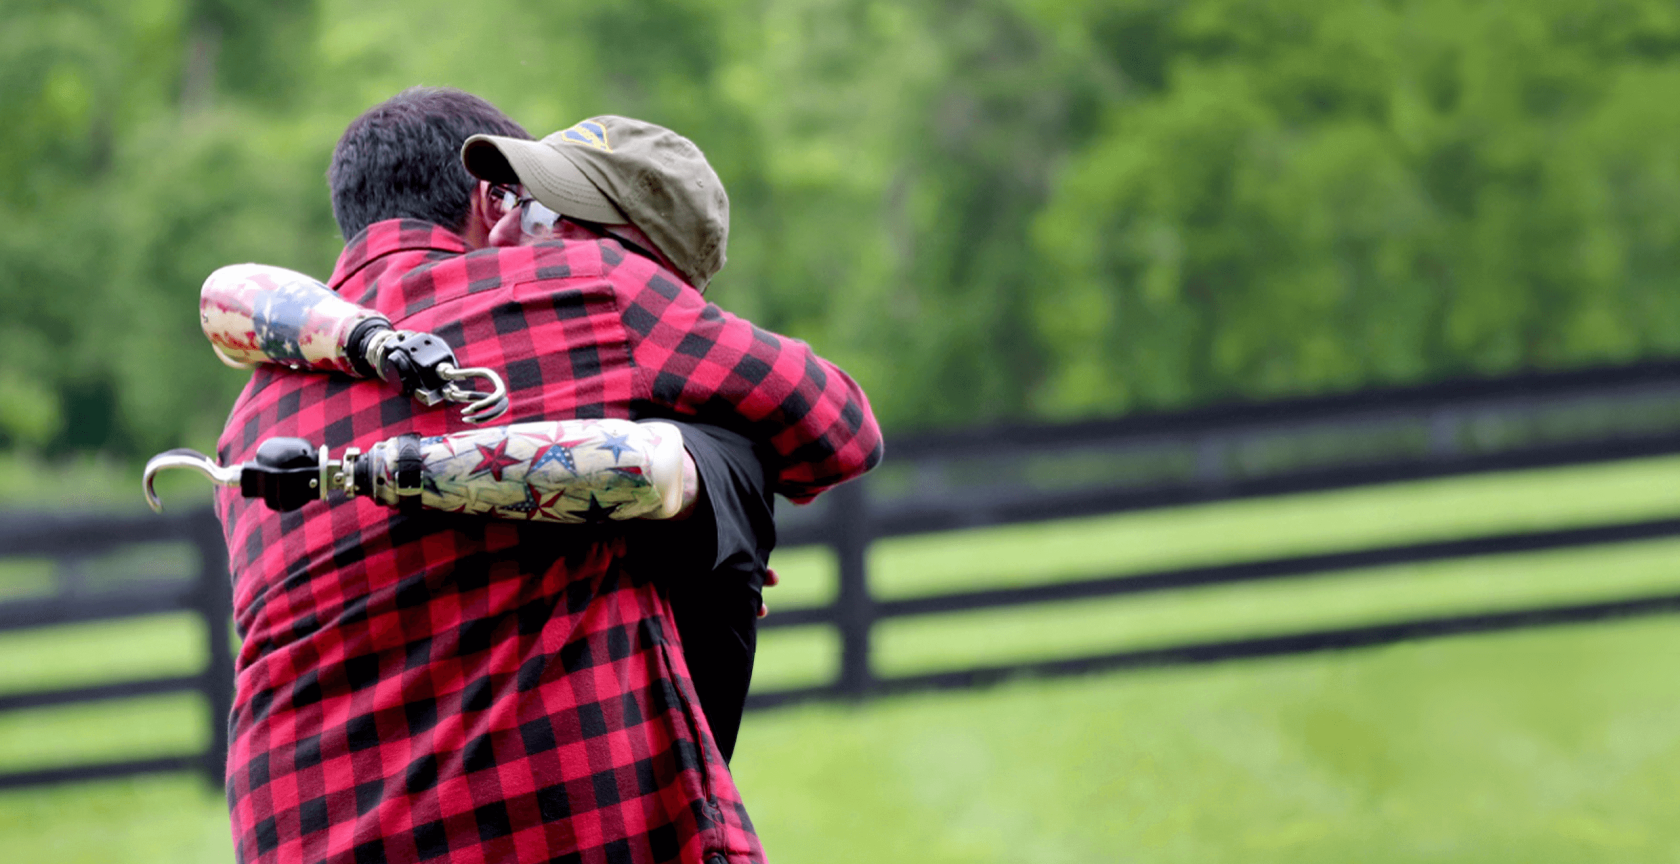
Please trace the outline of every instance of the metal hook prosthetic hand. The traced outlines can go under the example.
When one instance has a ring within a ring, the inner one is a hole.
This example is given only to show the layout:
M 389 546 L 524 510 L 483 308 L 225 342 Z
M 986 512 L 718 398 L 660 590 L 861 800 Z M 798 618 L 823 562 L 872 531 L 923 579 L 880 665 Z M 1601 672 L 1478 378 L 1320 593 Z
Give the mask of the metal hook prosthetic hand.
M 395 329 L 384 315 L 347 301 L 313 278 L 284 268 L 255 264 L 242 264 L 219 268 L 203 283 L 200 299 L 201 327 L 222 362 L 239 369 L 268 362 L 306 371 L 334 371 L 364 378 L 376 377 L 397 384 L 404 393 L 429 406 L 445 401 L 467 403 L 461 414 L 468 423 L 482 423 L 500 416 L 509 408 L 505 385 L 496 371 L 481 367 L 461 368 L 450 346 L 436 335 Z M 490 392 L 468 389 L 460 383 L 475 378 L 486 379 Z
M 499 518 L 575 523 L 675 517 L 694 502 L 698 486 L 694 464 L 684 448 L 680 430 L 670 424 L 609 419 L 519 423 L 434 437 L 403 435 L 381 441 L 364 452 L 347 447 L 337 460 L 305 439 L 280 437 L 262 442 L 253 461 L 224 467 L 194 450 L 171 450 L 149 460 L 142 481 L 149 505 L 162 512 L 152 484 L 159 470 L 190 467 L 221 485 L 237 486 L 245 498 L 260 498 L 277 511 L 293 510 L 336 493 L 348 497 L 364 496 L 387 506 L 409 506 Z

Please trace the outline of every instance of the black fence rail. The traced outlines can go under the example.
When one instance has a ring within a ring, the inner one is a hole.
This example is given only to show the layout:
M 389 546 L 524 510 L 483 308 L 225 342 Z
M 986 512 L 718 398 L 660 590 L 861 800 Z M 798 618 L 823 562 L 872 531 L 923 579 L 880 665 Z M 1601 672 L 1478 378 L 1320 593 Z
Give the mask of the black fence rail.
M 208 509 L 179 515 L 126 517 L 34 514 L 0 520 L 0 560 L 14 565 L 45 564 L 33 592 L 0 603 L 0 632 L 186 612 L 203 618 L 208 662 L 197 674 L 154 677 L 87 686 L 0 694 L 0 712 L 185 692 L 201 694 L 208 717 L 211 739 L 202 751 L 117 761 L 79 764 L 0 774 L 0 788 L 175 770 L 197 770 L 215 785 L 221 786 L 227 745 L 227 719 L 233 700 L 233 669 L 230 634 L 231 590 L 221 529 Z
M 777 611 L 762 624 L 768 628 L 829 624 L 840 631 L 839 676 L 821 685 L 752 693 L 750 707 L 768 707 L 817 698 L 851 697 L 983 684 L 1016 675 L 1050 675 L 1350 648 L 1437 636 L 1591 621 L 1680 611 L 1680 592 L 1527 609 L 1474 612 L 1349 628 L 1249 637 L 896 677 L 878 676 L 871 658 L 873 625 L 883 620 L 1313 575 L 1384 566 L 1680 537 L 1680 518 L 1478 537 L 1084 579 L 1051 584 L 881 600 L 868 589 L 867 548 L 877 539 L 951 530 L 1104 515 L 1142 509 L 1488 472 L 1567 465 L 1680 453 L 1680 362 L 1654 364 L 1443 384 L 1072 424 L 976 429 L 889 442 L 889 463 L 864 482 L 835 490 L 812 508 L 785 514 L 782 544 L 827 544 L 839 567 L 838 597 L 830 606 Z
M 1050 584 L 882 600 L 870 592 L 867 564 L 869 545 L 882 538 L 1436 477 L 1680 453 L 1680 362 L 1438 385 L 1073 424 L 992 428 L 893 440 L 887 464 L 864 481 L 837 489 L 812 507 L 782 509 L 781 546 L 826 545 L 832 550 L 840 572 L 837 598 L 824 607 L 776 610 L 763 627 L 830 626 L 839 631 L 839 675 L 822 685 L 751 693 L 748 707 L 761 708 L 807 700 L 981 685 L 1017 675 L 1051 675 L 1351 648 L 1436 636 L 1563 624 L 1680 611 L 1680 585 L 1671 593 L 1531 608 L 1492 610 L 1298 633 L 1257 635 L 1057 659 L 955 669 L 898 677 L 878 675 L 871 656 L 875 625 L 892 619 L 1342 572 L 1382 566 L 1680 537 L 1680 518 L 1477 537 L 1083 579 Z M 35 560 L 54 570 L 32 595 L 0 601 L 0 631 L 186 611 L 203 617 L 210 661 L 196 674 L 0 696 L 0 712 L 172 692 L 200 692 L 210 719 L 211 740 L 203 752 L 0 774 L 0 787 L 190 768 L 220 784 L 233 686 L 228 627 L 231 595 L 220 531 L 208 509 L 166 517 L 11 516 L 0 520 L 0 563 Z

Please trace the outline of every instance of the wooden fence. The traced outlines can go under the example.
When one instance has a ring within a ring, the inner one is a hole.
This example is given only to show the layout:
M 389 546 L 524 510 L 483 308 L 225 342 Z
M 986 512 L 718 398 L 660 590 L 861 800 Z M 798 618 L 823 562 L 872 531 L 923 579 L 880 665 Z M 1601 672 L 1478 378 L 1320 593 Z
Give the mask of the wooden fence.
M 841 648 L 839 675 L 822 685 L 751 694 L 749 707 L 768 707 L 802 700 L 981 685 L 1015 675 L 1049 675 L 1359 647 L 1419 638 L 1680 611 L 1680 584 L 1674 592 L 1596 602 L 1421 618 L 1367 626 L 1198 642 L 1053 660 L 956 669 L 903 677 L 878 676 L 871 661 L 872 629 L 881 620 L 1295 577 L 1388 565 L 1557 549 L 1680 536 L 1680 518 L 1502 535 L 1074 580 L 1058 583 L 879 601 L 869 590 L 868 549 L 879 538 L 1100 515 L 1142 509 L 1441 477 L 1680 453 L 1680 362 L 1441 384 L 1076 424 L 979 429 L 889 441 L 889 463 L 865 481 L 833 491 L 807 512 L 795 510 L 783 521 L 782 545 L 827 544 L 839 566 L 838 598 L 830 607 L 781 610 L 763 621 L 766 628 L 827 624 L 839 628 Z
M 892 599 L 876 598 L 869 589 L 868 552 L 873 541 L 889 537 L 1115 513 L 1140 509 L 1456 475 L 1680 453 L 1680 362 L 1475 381 L 1064 425 L 991 428 L 890 440 L 888 463 L 867 479 L 834 491 L 810 508 L 782 508 L 781 546 L 827 545 L 838 563 L 838 597 L 828 606 L 777 611 L 762 624 L 767 628 L 821 625 L 837 628 L 841 648 L 838 675 L 819 686 L 753 692 L 748 707 L 760 708 L 807 700 L 981 685 L 1014 675 L 1048 675 L 1358 647 L 1419 638 L 1680 611 L 1680 590 L 1593 602 L 1474 612 L 1353 627 L 1202 641 L 1143 649 L 895 677 L 878 674 L 870 658 L 874 627 L 882 620 L 1296 577 L 1336 571 L 1680 536 L 1680 518 L 1467 538 L 1074 580 L 1059 583 Z M 0 631 L 186 611 L 202 616 L 210 661 L 200 673 L 0 696 L 0 712 L 182 691 L 202 692 L 213 734 L 201 753 L 0 774 L 0 787 L 193 768 L 220 784 L 233 686 L 228 631 L 230 592 L 220 531 L 208 509 L 166 517 L 13 515 L 0 519 L 0 560 L 52 561 L 51 591 L 0 603 Z M 169 573 L 136 572 L 127 549 L 175 547 L 186 564 Z
M 231 589 L 221 528 L 208 509 L 165 516 L 11 515 L 0 522 L 0 560 L 46 560 L 54 565 L 44 582 L 50 589 L 33 596 L 0 602 L 0 632 L 188 612 L 202 618 L 207 662 L 199 673 L 0 695 L 0 712 L 182 692 L 200 692 L 209 714 L 210 741 L 202 752 L 159 757 L 121 760 L 0 774 L 0 788 L 174 770 L 198 770 L 217 787 L 221 786 L 227 742 L 227 720 L 233 701 L 233 665 L 231 649 Z M 136 565 L 136 558 L 162 559 L 164 569 Z

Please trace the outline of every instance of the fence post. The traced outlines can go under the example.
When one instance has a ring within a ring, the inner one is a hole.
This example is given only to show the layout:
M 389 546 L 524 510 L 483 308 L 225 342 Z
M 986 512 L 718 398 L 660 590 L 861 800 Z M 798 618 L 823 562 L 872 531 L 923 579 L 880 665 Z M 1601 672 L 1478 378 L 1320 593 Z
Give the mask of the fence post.
M 228 744 L 228 727 L 234 695 L 234 675 L 230 628 L 232 588 L 227 567 L 227 553 L 220 525 L 213 509 L 205 508 L 188 517 L 189 530 L 200 557 L 200 583 L 197 593 L 198 610 L 205 620 L 208 645 L 208 659 L 203 675 L 202 689 L 208 706 L 210 725 L 210 741 L 203 758 L 203 772 L 213 787 L 222 788 L 225 782 L 225 769 Z
M 866 562 L 871 526 L 863 480 L 843 484 L 829 493 L 834 532 L 832 542 L 837 558 L 839 583 L 836 604 L 836 620 L 841 636 L 841 658 L 838 686 L 843 694 L 861 698 L 873 687 L 874 679 L 870 663 L 871 628 L 874 622 L 874 603 L 869 591 Z

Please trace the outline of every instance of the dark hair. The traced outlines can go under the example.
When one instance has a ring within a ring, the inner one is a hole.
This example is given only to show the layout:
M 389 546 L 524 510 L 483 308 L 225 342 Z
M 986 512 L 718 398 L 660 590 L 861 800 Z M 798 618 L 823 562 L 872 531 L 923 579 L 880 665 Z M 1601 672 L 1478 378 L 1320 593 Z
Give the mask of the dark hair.
M 485 100 L 453 88 L 412 87 L 363 113 L 349 125 L 335 148 L 328 173 L 334 216 L 347 242 L 375 221 L 394 218 L 415 218 L 458 231 L 465 229 L 470 212 L 471 195 L 477 181 L 463 167 L 459 153 L 467 137 L 481 133 L 526 139 L 531 137 L 523 128 Z

